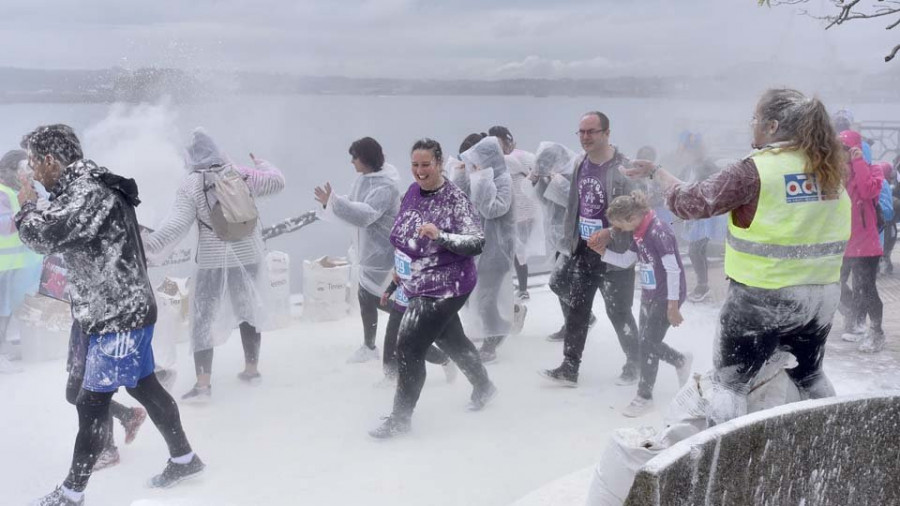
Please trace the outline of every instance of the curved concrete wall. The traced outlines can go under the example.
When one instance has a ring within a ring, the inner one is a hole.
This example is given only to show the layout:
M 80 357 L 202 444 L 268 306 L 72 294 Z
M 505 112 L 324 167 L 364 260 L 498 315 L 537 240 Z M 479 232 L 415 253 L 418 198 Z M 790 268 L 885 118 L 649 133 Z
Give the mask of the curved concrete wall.
M 900 392 L 885 393 L 799 402 L 756 413 L 713 427 L 675 445 L 650 461 L 639 471 L 625 504 L 629 506 L 719 506 L 829 506 L 900 505 Z

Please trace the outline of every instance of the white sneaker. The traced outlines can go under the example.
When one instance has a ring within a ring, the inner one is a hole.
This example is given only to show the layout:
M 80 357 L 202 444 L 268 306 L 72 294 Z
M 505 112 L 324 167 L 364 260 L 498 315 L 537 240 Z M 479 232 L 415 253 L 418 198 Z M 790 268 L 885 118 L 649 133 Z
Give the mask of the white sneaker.
M 857 342 L 864 338 L 864 332 L 858 332 L 860 333 L 852 332 L 844 332 L 841 336 L 841 340 L 848 342 Z
M 520 303 L 516 303 L 514 306 L 514 313 L 512 327 L 510 331 L 511 335 L 516 335 L 520 334 L 524 326 L 525 319 L 527 312 L 527 305 Z
M 652 399 L 646 399 L 637 395 L 623 411 L 623 415 L 627 417 L 634 418 L 642 416 L 651 411 L 654 407 Z
M 0 355 L 0 374 L 8 374 L 21 373 L 24 369 L 18 364 L 14 363 L 5 355 Z
M 458 368 L 452 360 L 447 360 L 449 361 L 441 366 L 443 370 L 448 384 L 452 384 L 456 381 L 458 374 Z
M 347 360 L 347 363 L 363 363 L 374 360 L 378 360 L 381 357 L 377 347 L 372 349 L 362 344 Z
M 683 352 L 684 361 L 681 367 L 677 367 L 676 370 L 680 387 L 682 387 L 687 383 L 691 376 L 693 359 L 693 354 L 689 352 Z

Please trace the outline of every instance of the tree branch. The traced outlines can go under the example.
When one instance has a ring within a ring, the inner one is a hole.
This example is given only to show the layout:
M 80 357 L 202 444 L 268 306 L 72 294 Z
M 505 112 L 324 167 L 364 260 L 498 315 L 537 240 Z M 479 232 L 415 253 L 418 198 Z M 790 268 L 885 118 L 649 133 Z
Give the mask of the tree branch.
M 893 48 L 893 49 L 890 53 L 890 54 L 885 57 L 885 62 L 890 62 L 896 55 L 900 49 L 900 43 Z

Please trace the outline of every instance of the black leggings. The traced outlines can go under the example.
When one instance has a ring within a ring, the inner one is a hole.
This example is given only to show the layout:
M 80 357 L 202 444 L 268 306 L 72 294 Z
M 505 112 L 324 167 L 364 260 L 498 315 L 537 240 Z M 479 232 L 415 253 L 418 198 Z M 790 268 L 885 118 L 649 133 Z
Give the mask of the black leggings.
M 659 360 L 678 367 L 684 364 L 684 356 L 664 343 L 663 340 L 670 325 L 667 314 L 667 300 L 655 300 L 653 301 L 642 301 L 639 315 L 640 337 L 639 346 L 641 362 L 640 371 L 640 380 L 638 386 L 638 396 L 651 400 L 658 371 Z
M 360 285 L 358 288 L 358 299 L 364 334 L 364 345 L 371 349 L 376 349 L 376 337 L 378 322 L 378 310 L 389 312 L 387 309 L 380 305 L 380 297 L 371 294 Z
M 472 385 L 477 389 L 487 388 L 490 382 L 487 372 L 480 360 L 477 350 L 472 342 L 465 335 L 458 313 L 465 303 L 468 295 L 442 299 L 419 297 L 410 298 L 409 307 L 402 320 L 399 332 L 398 357 L 398 367 L 399 375 L 393 410 L 395 416 L 406 418 L 410 417 L 416 405 L 426 378 L 425 357 L 430 346 L 435 342 L 456 363 Z
M 689 243 L 689 257 L 697 278 L 697 286 L 705 288 L 708 287 L 708 263 L 707 252 L 709 241 L 708 237 L 697 241 L 693 241 Z
M 69 473 L 64 483 L 65 487 L 81 493 L 86 487 L 94 466 L 108 439 L 110 406 L 114 392 L 94 392 L 82 389 L 77 397 L 76 404 L 79 420 L 79 430 L 76 438 L 73 458 Z M 158 382 L 155 374 L 151 374 L 138 382 L 135 388 L 127 388 L 128 393 L 146 409 L 150 418 L 165 440 L 172 458 L 185 455 L 192 451 L 182 427 L 178 407 L 174 400 Z
M 752 379 L 777 349 L 782 349 L 794 355 L 798 363 L 796 368 L 785 370 L 805 398 L 820 398 L 834 395 L 833 387 L 822 369 L 826 343 L 839 297 L 839 288 L 835 285 L 805 285 L 772 290 L 751 287 L 732 281 L 721 314 L 714 351 L 715 376 L 717 381 L 735 395 L 731 402 L 715 402 L 713 407 L 723 411 L 710 416 L 718 423 L 746 414 L 746 399 Z
M 564 348 L 565 359 L 577 367 L 580 364 L 588 333 L 590 316 L 595 294 L 599 290 L 604 300 L 606 311 L 616 333 L 621 347 L 626 356 L 625 373 L 636 373 L 638 362 L 638 330 L 632 311 L 635 286 L 635 269 L 621 270 L 610 270 L 597 253 L 589 249 L 584 241 L 580 240 L 575 253 L 570 261 L 568 268 L 571 279 L 570 293 L 568 299 L 571 304 L 566 323 L 566 332 Z
M 398 377 L 398 368 L 397 345 L 400 326 L 404 313 L 395 309 L 391 309 L 385 335 L 383 355 L 383 369 L 386 376 L 391 377 Z M 428 348 L 425 357 L 425 361 L 429 363 L 440 365 L 444 365 L 448 363 L 450 359 L 447 355 L 434 345 Z
M 261 344 L 261 333 L 253 326 L 246 322 L 241 322 L 239 326 L 246 364 L 257 364 L 259 359 Z M 197 375 L 206 374 L 211 374 L 214 351 L 213 347 L 205 350 L 194 351 L 195 370 Z
M 514 263 L 518 284 L 518 290 L 521 292 L 526 292 L 528 287 L 528 277 L 529 271 L 527 262 L 523 264 L 520 264 L 517 257 L 514 257 Z
M 873 330 L 882 331 L 883 311 L 883 303 L 879 296 L 876 282 L 880 257 L 853 257 L 844 259 L 841 270 L 841 301 L 848 309 L 847 321 L 857 325 L 864 325 L 868 315 Z M 852 285 L 847 284 L 852 279 Z

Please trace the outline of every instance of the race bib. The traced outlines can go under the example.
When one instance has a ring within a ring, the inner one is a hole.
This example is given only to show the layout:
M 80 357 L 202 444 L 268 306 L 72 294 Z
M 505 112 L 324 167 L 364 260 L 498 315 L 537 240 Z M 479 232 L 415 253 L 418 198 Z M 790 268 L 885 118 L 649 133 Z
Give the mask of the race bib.
M 592 219 L 581 217 L 579 217 L 579 226 L 581 238 L 586 241 L 596 232 L 603 229 L 603 223 L 601 219 Z
M 405 292 L 403 288 L 398 286 L 398 287 L 394 293 L 394 299 L 397 304 L 402 307 L 406 308 L 409 304 L 409 299 Z
M 655 290 L 657 287 L 657 283 L 654 270 L 652 264 L 646 263 L 642 263 L 639 268 L 641 283 L 641 288 L 649 290 Z
M 407 280 L 412 278 L 411 267 L 412 258 L 399 250 L 395 250 L 395 260 L 394 265 L 396 274 L 400 279 Z

